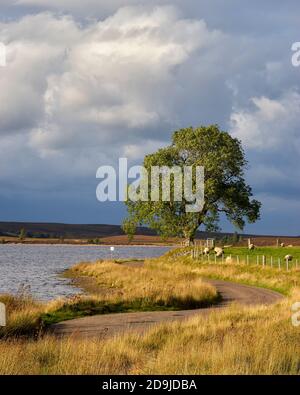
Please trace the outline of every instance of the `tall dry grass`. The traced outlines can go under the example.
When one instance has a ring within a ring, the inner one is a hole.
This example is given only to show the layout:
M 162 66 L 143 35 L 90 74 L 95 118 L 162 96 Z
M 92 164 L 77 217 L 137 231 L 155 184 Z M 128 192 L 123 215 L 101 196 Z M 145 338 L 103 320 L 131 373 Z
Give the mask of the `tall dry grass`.
M 216 310 L 207 317 L 197 316 L 184 322 L 163 324 L 151 330 L 143 336 L 134 334 L 124 335 L 106 341 L 94 339 L 83 340 L 72 338 L 59 340 L 49 336 L 35 341 L 0 341 L 0 374 L 7 374 L 300 374 L 300 329 L 292 326 L 290 309 L 292 302 L 300 299 L 300 294 L 275 306 L 250 308 L 235 306 L 225 310 Z
M 16 337 L 28 335 L 33 336 L 38 335 L 42 325 L 41 319 L 40 317 L 45 308 L 43 304 L 36 301 L 32 298 L 28 292 L 24 292 L 21 289 L 16 296 L 8 295 L 0 295 L 0 302 L 5 304 L 7 316 L 7 323 L 6 327 L 0 327 L 0 338 Z
M 212 259 L 210 263 L 192 259 L 190 256 L 177 256 L 178 250 L 173 250 L 161 258 L 158 258 L 165 266 L 171 268 L 175 265 L 179 265 L 189 267 L 193 273 L 203 277 L 237 282 L 271 289 L 282 293 L 286 295 L 291 295 L 295 287 L 300 288 L 300 268 L 294 268 L 287 271 L 284 264 L 280 270 L 276 267 L 251 265 L 247 265 L 245 260 L 244 262 L 241 256 L 239 264 L 234 260 L 228 263 L 218 260 L 216 265 Z
M 170 266 L 158 261 L 147 260 L 143 267 L 134 267 L 113 262 L 103 261 L 92 263 L 82 263 L 73 267 L 68 273 L 76 278 L 83 276 L 87 276 L 93 279 L 97 286 L 101 291 L 101 299 L 111 303 L 128 303 L 133 301 L 137 301 L 145 306 L 160 306 L 180 308 L 193 308 L 211 304 L 216 301 L 218 296 L 216 289 L 212 286 L 202 281 L 200 277 L 189 268 L 182 265 L 176 265 Z M 106 293 L 102 291 L 106 289 Z
M 216 289 L 212 286 L 203 282 L 189 267 L 179 267 L 174 269 L 149 262 L 143 268 L 128 267 L 112 262 L 101 262 L 76 265 L 68 274 L 76 277 L 89 276 L 93 281 L 94 294 L 75 296 L 71 298 L 54 300 L 46 304 L 36 302 L 30 295 L 23 292 L 15 296 L 0 296 L 0 302 L 6 303 L 8 320 L 6 328 L 0 328 L 0 337 L 5 338 L 23 336 L 36 336 L 49 325 L 65 320 L 91 315 L 133 311 L 169 310 L 184 309 L 191 309 L 210 305 L 218 301 L 218 295 Z
M 164 300 L 170 300 L 168 295 L 174 295 L 178 284 L 180 297 L 186 286 L 191 287 L 187 295 L 197 288 L 197 280 L 201 275 L 275 288 L 285 288 L 290 296 L 274 306 L 243 307 L 236 305 L 224 310 L 215 309 L 207 316 L 198 315 L 184 322 L 161 324 L 143 335 L 131 334 L 121 335 L 110 340 L 96 339 L 82 339 L 74 337 L 63 339 L 58 339 L 49 335 L 32 339 L 13 338 L 0 341 L 0 374 L 300 374 L 300 327 L 293 327 L 291 320 L 291 307 L 293 303 L 300 300 L 300 292 L 298 287 L 298 273 L 294 272 L 281 273 L 265 268 L 256 268 L 233 264 L 217 265 L 202 265 L 188 258 L 179 258 L 169 255 L 163 258 L 147 261 L 144 268 L 130 268 L 112 263 L 80 264 L 73 269 L 75 276 L 89 276 L 95 280 L 98 287 L 108 289 L 108 298 L 130 300 L 138 295 L 156 301 L 158 289 L 164 296 Z M 50 312 L 57 311 L 64 305 L 65 301 L 57 301 L 42 308 Z M 40 307 L 27 301 L 24 307 L 34 311 Z M 95 298 L 95 304 L 103 293 L 85 298 Z M 21 307 L 12 300 L 12 309 Z M 75 297 L 73 306 L 79 306 Z

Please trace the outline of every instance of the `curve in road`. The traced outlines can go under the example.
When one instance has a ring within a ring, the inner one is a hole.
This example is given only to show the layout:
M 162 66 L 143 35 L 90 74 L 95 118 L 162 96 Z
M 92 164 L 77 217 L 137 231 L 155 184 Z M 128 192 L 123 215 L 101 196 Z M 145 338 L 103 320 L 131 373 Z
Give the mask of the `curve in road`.
M 204 280 L 215 286 L 222 297 L 222 302 L 218 305 L 211 308 L 205 308 L 193 310 L 176 311 L 150 312 L 122 313 L 103 315 L 99 315 L 61 322 L 52 326 L 52 332 L 58 336 L 92 337 L 107 338 L 122 333 L 130 331 L 142 332 L 146 330 L 150 327 L 164 322 L 181 321 L 190 317 L 200 314 L 206 315 L 219 308 L 226 308 L 232 303 L 237 303 L 250 306 L 257 305 L 266 305 L 275 303 L 284 297 L 280 294 L 270 290 L 219 280 Z

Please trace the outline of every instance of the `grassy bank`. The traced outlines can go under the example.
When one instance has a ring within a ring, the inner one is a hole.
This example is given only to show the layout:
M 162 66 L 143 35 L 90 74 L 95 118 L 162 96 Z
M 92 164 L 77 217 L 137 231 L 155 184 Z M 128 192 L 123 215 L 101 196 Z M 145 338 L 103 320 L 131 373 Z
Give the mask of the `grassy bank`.
M 130 267 L 123 263 L 104 262 L 77 265 L 69 271 L 68 275 L 88 282 L 93 291 L 93 295 L 82 296 L 66 301 L 56 301 L 46 305 L 40 305 L 24 294 L 15 299 L 7 296 L 5 302 L 10 312 L 9 323 L 10 333 L 19 335 L 0 340 L 0 374 L 300 374 L 300 329 L 291 324 L 291 305 L 300 300 L 299 271 L 293 270 L 287 272 L 269 268 L 233 264 L 202 264 L 187 257 L 176 257 L 177 251 L 172 251 L 161 258 L 148 260 L 144 267 Z M 282 291 L 290 296 L 274 306 L 241 307 L 233 306 L 225 310 L 217 309 L 208 316 L 196 316 L 186 321 L 162 324 L 142 335 L 129 334 L 106 340 L 70 338 L 58 339 L 50 335 L 40 336 L 39 328 L 48 321 L 64 318 L 70 313 L 70 318 L 77 314 L 90 314 L 91 305 L 96 309 L 105 306 L 117 306 L 126 311 L 130 304 L 139 300 L 138 308 L 173 308 L 188 305 L 192 307 L 197 303 L 210 302 L 216 298 L 216 291 L 200 281 L 201 276 L 216 278 L 261 286 Z M 20 338 L 23 328 L 36 334 L 35 338 Z
M 297 269 L 292 266 L 288 272 L 283 264 L 280 270 L 274 264 L 273 268 L 269 265 L 265 266 L 253 264 L 246 265 L 246 256 L 249 251 L 244 248 L 232 248 L 227 250 L 223 262 L 220 258 L 215 262 L 213 258 L 209 263 L 206 258 L 203 260 L 192 259 L 189 254 L 186 256 L 177 256 L 179 251 L 175 250 L 171 251 L 161 258 L 167 266 L 171 267 L 175 262 L 179 262 L 183 265 L 191 268 L 193 272 L 202 277 L 225 280 L 270 289 L 281 293 L 285 295 L 291 295 L 293 289 L 300 286 L 300 265 Z M 234 258 L 239 255 L 240 256 L 239 265 Z M 232 256 L 232 261 L 227 262 L 226 257 Z M 294 253 L 299 254 L 300 248 L 296 248 Z M 270 249 L 262 249 L 266 254 Z
M 5 338 L 25 336 L 36 336 L 44 331 L 51 324 L 70 319 L 99 314 L 130 312 L 192 309 L 209 306 L 219 301 L 219 295 L 214 287 L 201 281 L 200 277 L 187 266 L 178 265 L 174 267 L 150 261 L 143 267 L 128 267 L 120 263 L 102 261 L 95 263 L 88 263 L 77 265 L 66 274 L 70 277 L 74 277 L 83 281 L 88 278 L 92 281 L 92 294 L 76 296 L 72 298 L 56 300 L 46 304 L 36 302 L 28 295 L 20 294 L 15 297 L 7 296 L 0 297 L 0 301 L 7 305 L 8 320 L 7 327 L 0 329 L 0 337 Z
M 30 295 L 22 293 L 15 296 L 7 295 L 0 295 L 0 302 L 5 304 L 7 315 L 7 323 L 6 327 L 0 327 L 0 338 L 5 338 L 27 336 L 35 337 L 39 335 L 43 326 L 41 318 L 42 313 L 44 312 L 45 306 L 32 299 Z
M 33 341 L 0 341 L 0 374 L 7 374 L 300 374 L 300 329 L 291 325 L 291 303 L 300 299 L 300 295 L 294 294 L 293 297 L 275 306 L 269 307 L 245 308 L 234 306 L 223 311 L 219 310 L 206 317 L 198 316 L 181 323 L 163 324 L 141 336 L 135 334 L 125 335 L 106 341 L 94 339 L 84 340 L 74 338 L 59 340 L 49 336 Z
M 286 255 L 292 255 L 296 259 L 300 259 L 300 247 L 257 247 L 253 250 L 250 250 L 246 247 L 233 247 L 229 248 L 225 248 L 225 256 L 232 255 L 236 256 L 245 257 L 248 255 L 255 263 L 255 258 L 258 256 L 265 256 L 268 258 L 272 257 L 275 258 L 280 258 L 283 262 Z M 274 265 L 276 262 L 274 260 Z
M 188 266 L 177 265 L 171 267 L 155 261 L 148 260 L 143 267 L 128 266 L 124 263 L 107 262 L 83 263 L 75 266 L 67 272 L 66 276 L 77 280 L 76 285 L 85 286 L 87 277 L 92 281 L 87 288 L 93 295 L 76 297 L 73 301 L 62 304 L 43 316 L 43 321 L 49 324 L 68 319 L 90 315 L 126 312 L 171 310 L 192 309 L 209 306 L 219 301 L 219 295 L 214 287 L 201 281 L 200 277 Z

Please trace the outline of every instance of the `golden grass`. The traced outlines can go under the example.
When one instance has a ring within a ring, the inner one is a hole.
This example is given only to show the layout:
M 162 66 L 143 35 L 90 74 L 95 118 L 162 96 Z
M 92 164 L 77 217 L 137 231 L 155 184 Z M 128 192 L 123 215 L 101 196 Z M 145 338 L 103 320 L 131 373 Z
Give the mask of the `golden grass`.
M 231 263 L 222 262 L 219 258 L 216 265 L 212 259 L 210 263 L 207 262 L 203 263 L 200 261 L 192 259 L 190 256 L 181 257 L 175 256 L 178 254 L 178 250 L 173 250 L 157 260 L 162 260 L 165 266 L 171 268 L 174 264 L 176 265 L 180 264 L 187 267 L 191 268 L 193 272 L 202 277 L 219 279 L 247 284 L 271 289 L 282 293 L 286 295 L 290 295 L 295 287 L 300 288 L 300 269 L 293 268 L 287 271 L 284 264 L 280 270 L 276 267 L 271 268 L 270 266 L 263 267 L 262 265 L 247 265 L 240 257 L 240 261 L 239 265 L 234 259 Z
M 271 289 L 277 291 L 289 296 L 295 287 L 300 287 L 300 269 L 287 272 L 283 270 L 279 271 L 276 269 L 252 266 L 247 268 L 243 263 L 239 264 L 201 265 L 194 270 L 201 276 L 209 278 L 219 279 L 241 283 Z
M 60 321 L 90 315 L 131 311 L 141 311 L 191 309 L 210 305 L 218 301 L 218 295 L 216 289 L 212 286 L 203 282 L 190 268 L 178 265 L 176 269 L 154 263 L 148 262 L 143 268 L 127 267 L 114 262 L 106 262 L 88 263 L 77 265 L 69 271 L 69 275 L 78 276 L 89 276 L 95 280 L 95 294 L 79 295 L 71 298 L 54 300 L 46 304 L 35 302 L 29 295 L 21 294 L 14 297 L 9 295 L 0 297 L 0 302 L 6 303 L 8 320 L 6 328 L 0 328 L 0 338 L 7 338 L 15 336 L 35 336 L 47 326 Z
M 157 305 L 173 307 L 182 305 L 182 307 L 191 308 L 214 302 L 217 297 L 217 291 L 212 285 L 202 282 L 201 278 L 188 267 L 181 265 L 164 265 L 161 261 L 147 260 L 143 267 L 127 267 L 126 263 L 122 264 L 111 262 L 82 263 L 73 267 L 68 274 L 75 277 L 86 276 L 90 277 L 96 282 L 96 286 L 101 290 L 106 290 L 106 293 L 101 292 L 101 298 L 111 303 L 127 302 L 135 300 L 143 300 L 149 305 Z
M 40 315 L 44 311 L 45 307 L 44 305 L 33 300 L 30 296 L 23 294 L 18 294 L 17 296 L 5 295 L 0 296 L 0 302 L 4 303 L 6 307 L 7 316 L 8 318 L 6 327 L 0 328 L 0 338 L 5 338 L 14 336 L 31 335 L 36 336 L 41 328 L 41 324 Z
M 106 341 L 94 339 L 80 340 L 75 337 L 61 340 L 48 336 L 35 341 L 0 341 L 0 374 L 7 374 L 300 374 L 300 329 L 292 326 L 290 308 L 293 301 L 299 300 L 299 294 L 274 306 L 250 308 L 233 306 L 225 310 L 216 310 L 207 317 L 197 316 L 184 322 L 163 324 L 151 330 L 143 336 L 134 334 L 123 335 Z
M 148 362 L 142 369 L 141 373 L 162 374 L 300 374 L 300 330 L 292 326 L 290 315 L 290 301 L 277 307 L 260 307 L 248 309 L 235 306 L 223 312 L 215 313 L 206 321 L 202 318 L 195 318 L 184 324 L 177 324 L 168 330 L 167 340 L 154 360 Z
M 244 282 L 276 289 L 280 288 L 288 290 L 289 297 L 273 306 L 244 307 L 235 305 L 223 310 L 215 309 L 207 316 L 198 315 L 186 321 L 162 324 L 150 330 L 145 335 L 130 334 L 122 335 L 105 341 L 101 339 L 81 339 L 74 336 L 70 338 L 58 339 L 49 335 L 35 339 L 16 339 L 0 340 L 0 374 L 300 374 L 300 328 L 292 326 L 291 317 L 291 307 L 294 302 L 300 301 L 299 275 L 298 271 L 282 272 L 276 270 L 232 264 L 216 265 L 202 265 L 188 258 L 176 258 L 171 253 L 165 257 L 147 261 L 144 268 L 131 268 L 110 262 L 91 264 L 81 264 L 71 270 L 78 276 L 83 275 L 94 277 L 99 287 L 109 288 L 108 298 L 135 298 L 138 294 L 155 300 L 159 288 L 167 301 L 168 295 L 174 295 L 178 284 L 178 295 L 189 295 L 197 284 L 198 276 L 206 276 Z M 45 307 L 50 311 L 56 311 L 64 301 L 57 301 Z M 89 297 L 98 299 L 101 294 Z

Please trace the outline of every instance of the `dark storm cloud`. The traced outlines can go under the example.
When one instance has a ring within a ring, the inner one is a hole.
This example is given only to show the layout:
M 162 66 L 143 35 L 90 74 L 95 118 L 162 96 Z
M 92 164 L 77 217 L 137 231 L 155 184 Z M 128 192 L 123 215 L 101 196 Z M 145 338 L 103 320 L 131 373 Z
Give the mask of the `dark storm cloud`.
M 72 209 L 81 203 L 90 207 L 95 188 L 95 171 L 99 165 L 115 163 L 118 157 L 127 156 L 134 163 L 140 162 L 144 154 L 168 143 L 172 131 L 183 126 L 216 123 L 242 140 L 251 166 L 247 174 L 255 192 L 265 203 L 265 220 L 249 229 L 266 231 L 277 226 L 283 226 L 282 217 L 286 219 L 286 230 L 298 203 L 300 181 L 298 182 L 300 145 L 298 124 L 300 116 L 300 70 L 291 66 L 291 44 L 300 40 L 298 17 L 300 9 L 299 1 L 262 1 L 243 2 L 239 0 L 131 1 L 28 0 L 8 1 L 0 1 L 0 40 L 7 44 L 7 68 L 0 68 L 0 142 L 2 150 L 0 160 L 0 194 L 12 199 L 26 190 L 26 203 L 22 214 L 22 203 L 16 219 L 26 217 L 31 194 L 33 200 L 43 196 L 47 204 L 48 219 L 59 220 L 60 213 L 66 210 L 66 218 L 74 217 L 83 222 L 109 222 L 107 218 L 93 220 L 93 213 L 96 208 L 83 211 Z M 279 207 L 286 213 L 277 221 L 273 214 Z M 62 211 L 51 209 L 51 201 L 55 200 L 55 208 L 61 203 Z M 53 200 L 48 198 L 50 191 L 56 191 Z M 114 212 L 123 215 L 123 209 L 116 208 Z M 72 205 L 65 204 L 68 198 L 72 200 Z M 5 200 L 6 213 L 11 213 Z

